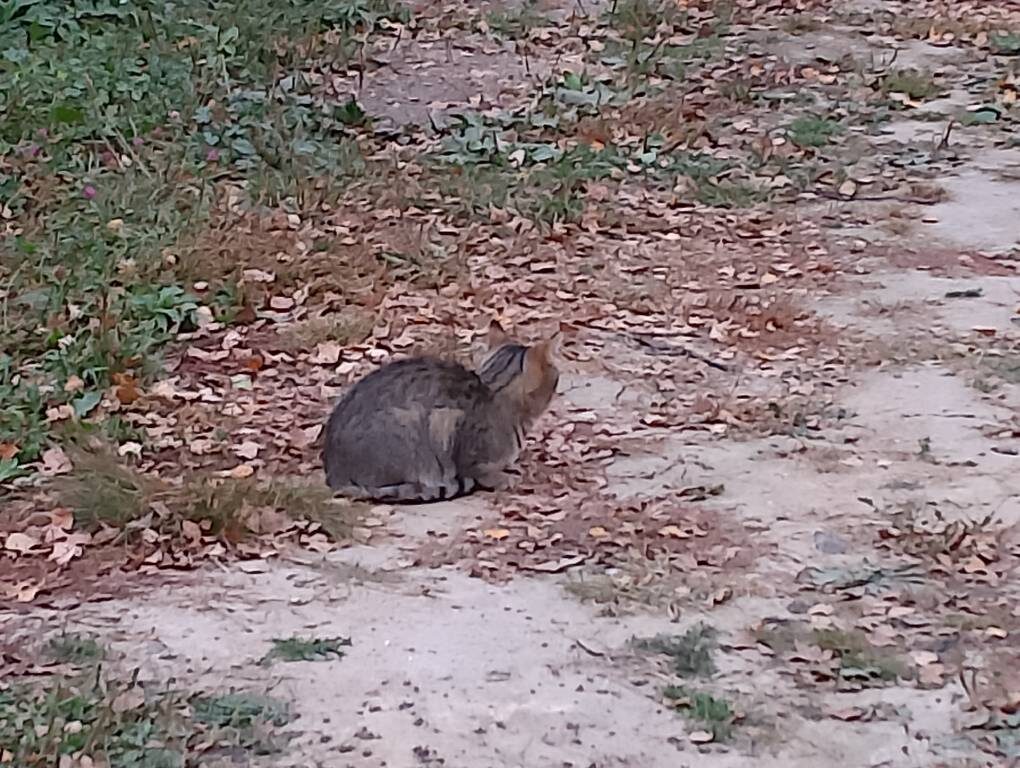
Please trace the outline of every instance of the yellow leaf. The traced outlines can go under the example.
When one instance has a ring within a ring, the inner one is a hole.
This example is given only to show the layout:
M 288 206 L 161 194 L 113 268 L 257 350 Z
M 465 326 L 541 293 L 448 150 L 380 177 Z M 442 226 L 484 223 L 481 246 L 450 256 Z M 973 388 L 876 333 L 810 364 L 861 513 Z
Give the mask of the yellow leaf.
M 491 528 L 483 531 L 483 534 L 487 537 L 496 540 L 502 540 L 510 535 L 510 530 L 503 528 Z
M 255 471 L 253 467 L 247 464 L 242 464 L 228 470 L 224 470 L 219 473 L 221 476 L 236 479 L 242 479 L 247 478 L 253 475 Z
M 596 526 L 589 529 L 588 533 L 593 537 L 597 538 L 601 538 L 605 537 L 609 535 L 608 531 L 604 527 Z

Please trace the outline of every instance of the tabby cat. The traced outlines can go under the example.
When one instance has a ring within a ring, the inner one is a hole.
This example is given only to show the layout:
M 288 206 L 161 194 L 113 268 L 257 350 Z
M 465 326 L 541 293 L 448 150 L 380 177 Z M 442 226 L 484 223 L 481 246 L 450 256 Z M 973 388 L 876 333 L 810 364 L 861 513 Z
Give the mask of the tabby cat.
M 522 447 L 526 431 L 550 404 L 560 377 L 553 361 L 555 339 L 546 340 L 529 347 L 512 342 L 495 320 L 488 331 L 488 351 L 476 373 L 457 363 L 428 357 L 418 357 L 391 362 L 354 383 L 335 407 L 325 427 L 323 459 L 327 482 L 333 490 L 349 497 L 394 502 L 432 501 L 453 498 L 480 488 L 494 488 L 504 467 L 515 460 Z

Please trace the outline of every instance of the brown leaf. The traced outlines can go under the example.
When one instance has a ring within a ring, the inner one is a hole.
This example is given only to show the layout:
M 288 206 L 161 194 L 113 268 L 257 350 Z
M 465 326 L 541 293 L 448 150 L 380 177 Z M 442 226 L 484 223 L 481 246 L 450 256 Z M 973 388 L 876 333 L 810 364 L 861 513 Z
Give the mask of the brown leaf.
M 52 551 L 48 559 L 57 563 L 57 565 L 64 565 L 82 554 L 84 545 L 90 543 L 92 539 L 91 535 L 84 533 L 73 533 L 65 539 L 54 542 Z
M 114 699 L 111 705 L 111 709 L 118 714 L 134 710 L 140 708 L 145 702 L 145 696 L 143 691 L 137 687 L 133 687 L 118 694 Z
M 309 362 L 318 365 L 334 365 L 338 363 L 343 349 L 341 345 L 333 341 L 320 342 L 316 347 L 315 351 L 309 358 Z
M 24 555 L 33 549 L 41 545 L 40 541 L 32 536 L 22 532 L 13 532 L 8 535 L 3 546 L 7 550 L 17 552 Z
M 42 473 L 51 476 L 55 475 L 66 474 L 72 471 L 73 466 L 70 460 L 62 449 L 58 447 L 51 447 L 42 453 L 42 462 L 43 466 Z
M 557 561 L 551 561 L 542 563 L 535 565 L 527 564 L 520 567 L 527 570 L 550 573 L 554 573 L 562 571 L 580 564 L 589 558 L 587 555 L 579 555 L 572 557 L 564 557 Z
M 114 394 L 117 400 L 123 405 L 130 405 L 140 398 L 140 393 L 134 379 L 130 374 L 122 373 L 115 373 L 111 377 L 115 385 Z
M 218 474 L 223 477 L 226 477 L 234 479 L 242 479 L 250 477 L 254 474 L 255 470 L 251 465 L 245 464 L 241 464 L 230 469 L 220 471 Z

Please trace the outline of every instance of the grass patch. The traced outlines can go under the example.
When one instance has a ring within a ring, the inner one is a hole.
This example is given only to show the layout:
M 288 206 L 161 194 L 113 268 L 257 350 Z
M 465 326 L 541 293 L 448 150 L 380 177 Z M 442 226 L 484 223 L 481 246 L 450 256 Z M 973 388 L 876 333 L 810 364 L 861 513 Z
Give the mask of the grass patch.
M 675 708 L 700 729 L 711 733 L 713 741 L 726 741 L 732 736 L 735 723 L 737 718 L 731 705 L 724 699 L 718 698 L 706 692 L 694 690 L 683 686 L 669 686 L 664 689 L 663 694 Z
M 821 649 L 832 651 L 840 661 L 840 676 L 844 679 L 864 683 L 893 681 L 906 674 L 907 668 L 900 659 L 872 645 L 862 633 L 831 629 L 815 630 L 812 636 L 812 643 Z
M 273 648 L 262 658 L 261 663 L 268 664 L 278 660 L 287 662 L 328 660 L 331 658 L 342 659 L 346 653 L 342 648 L 351 646 L 350 638 L 304 638 L 296 636 L 292 637 L 272 640 Z
M 726 32 L 729 21 L 728 3 L 719 3 L 715 9 L 716 15 L 711 31 L 705 35 L 700 22 L 693 23 L 689 13 L 670 0 L 615 0 L 603 15 L 603 23 L 612 33 L 598 57 L 601 63 L 625 72 L 628 78 L 634 85 L 644 87 L 649 77 L 662 77 L 673 80 L 681 80 L 691 65 L 707 62 L 718 56 L 723 50 L 721 37 Z M 687 44 L 676 44 L 673 39 L 691 34 L 697 31 L 697 37 Z
M 332 341 L 344 346 L 358 344 L 366 340 L 371 333 L 375 320 L 371 314 L 352 310 L 338 315 L 332 314 L 313 317 L 279 327 L 273 345 L 288 352 L 306 351 L 313 348 L 321 342 Z
M 840 123 L 826 118 L 811 116 L 803 116 L 796 119 L 786 127 L 787 135 L 794 144 L 803 148 L 815 148 L 824 146 L 832 142 L 835 137 L 843 133 L 845 129 Z
M 547 17 L 537 11 L 535 0 L 527 0 L 518 7 L 489 12 L 486 17 L 486 22 L 489 28 L 494 35 L 503 39 L 512 40 L 526 39 L 533 29 L 545 26 L 550 26 L 553 22 Z
M 179 691 L 151 690 L 95 671 L 80 677 L 11 680 L 0 692 L 0 744 L 5 746 L 4 763 L 24 768 L 42 768 L 71 761 L 72 756 L 89 756 L 95 763 L 126 768 L 178 768 L 185 765 L 209 764 L 217 759 L 277 753 L 283 740 L 275 731 L 291 719 L 285 706 L 276 700 L 252 694 L 231 694 L 223 696 L 198 696 Z
M 238 732 L 251 731 L 261 723 L 283 725 L 290 721 L 290 715 L 287 706 L 274 698 L 263 695 L 241 692 L 218 695 L 199 695 L 191 698 L 190 702 L 195 720 L 199 722 L 220 728 L 231 728 Z
M 138 472 L 120 463 L 110 453 L 72 450 L 73 473 L 56 479 L 54 486 L 59 502 L 73 511 L 77 525 L 90 532 L 107 527 L 121 530 L 127 539 L 144 536 L 149 528 L 174 538 L 194 536 L 195 527 L 187 530 L 186 522 L 196 524 L 200 533 L 229 543 L 239 541 L 254 533 L 267 533 L 267 525 L 303 520 L 316 523 L 334 540 L 342 540 L 348 536 L 359 515 L 357 507 L 333 497 L 328 489 L 317 484 L 302 484 L 280 480 L 260 481 L 253 478 L 236 479 L 199 476 L 188 479 L 177 485 Z M 272 515 L 267 523 L 266 512 Z
M 697 624 L 682 635 L 660 635 L 650 638 L 636 639 L 633 644 L 638 650 L 670 656 L 674 672 L 683 677 L 709 677 L 716 671 L 713 656 L 717 646 L 715 630 L 710 626 L 703 624 Z
M 1012 33 L 1000 33 L 991 36 L 988 43 L 993 54 L 1013 56 L 1020 55 L 1020 34 Z
M 705 180 L 696 183 L 695 187 L 696 191 L 695 196 L 698 202 L 709 206 L 723 208 L 746 208 L 767 200 L 769 195 L 767 191 L 749 182 L 720 180 L 716 181 Z
M 227 196 L 250 206 L 318 207 L 335 201 L 365 168 L 359 144 L 368 119 L 356 104 L 321 100 L 303 69 L 308 61 L 342 70 L 357 58 L 366 38 L 383 24 L 407 21 L 407 10 L 392 0 L 186 0 L 164 4 L 135 0 L 99 4 L 92 0 L 41 0 L 0 5 L 0 191 L 5 225 L 0 243 L 0 396 L 7 407 L 0 414 L 0 442 L 15 446 L 0 468 L 4 480 L 22 474 L 50 440 L 45 408 L 73 404 L 78 418 L 85 418 L 118 373 L 144 378 L 160 369 L 159 350 L 181 332 L 193 330 L 200 303 L 187 289 L 197 276 L 175 257 L 175 248 L 206 228 Z
M 485 212 L 491 207 L 512 209 L 523 215 L 545 223 L 577 220 L 584 211 L 587 184 L 622 174 L 627 160 L 612 148 L 596 149 L 584 143 L 563 150 L 551 143 L 504 144 L 496 134 L 490 141 L 473 141 L 462 133 L 451 142 L 430 175 L 436 179 L 441 204 L 469 215 Z
M 95 637 L 79 633 L 63 633 L 49 640 L 45 649 L 45 654 L 56 662 L 82 666 L 97 663 L 105 657 L 105 650 Z
M 879 82 L 880 91 L 887 96 L 891 94 L 902 94 L 914 101 L 924 101 L 939 96 L 943 91 L 942 87 L 930 72 L 924 70 L 908 68 L 894 70 L 882 76 Z
M 777 656 L 785 656 L 795 651 L 798 646 L 811 645 L 830 652 L 838 663 L 837 672 L 841 680 L 860 685 L 882 685 L 907 675 L 909 671 L 903 660 L 893 651 L 872 645 L 863 633 L 836 629 L 821 629 L 811 630 L 800 623 L 786 623 L 764 626 L 756 630 L 756 641 L 770 648 Z

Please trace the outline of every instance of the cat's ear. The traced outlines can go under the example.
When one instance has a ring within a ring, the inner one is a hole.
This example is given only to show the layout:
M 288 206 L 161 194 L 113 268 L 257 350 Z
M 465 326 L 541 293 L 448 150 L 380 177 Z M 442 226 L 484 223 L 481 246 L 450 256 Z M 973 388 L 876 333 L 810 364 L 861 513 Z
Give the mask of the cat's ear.
M 486 338 L 489 349 L 495 349 L 508 343 L 509 338 L 505 331 L 498 321 L 494 319 L 490 323 L 487 331 Z
M 544 343 L 546 347 L 546 355 L 550 364 L 555 364 L 560 358 L 561 346 L 563 338 L 562 330 L 558 329 Z
M 526 389 L 530 391 L 537 389 L 552 375 L 556 372 L 554 361 L 555 347 L 558 343 L 554 337 L 528 347 L 525 353 L 522 365 L 522 374 L 524 378 Z

